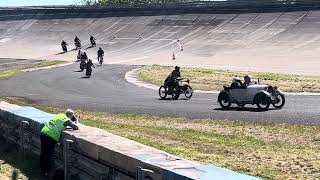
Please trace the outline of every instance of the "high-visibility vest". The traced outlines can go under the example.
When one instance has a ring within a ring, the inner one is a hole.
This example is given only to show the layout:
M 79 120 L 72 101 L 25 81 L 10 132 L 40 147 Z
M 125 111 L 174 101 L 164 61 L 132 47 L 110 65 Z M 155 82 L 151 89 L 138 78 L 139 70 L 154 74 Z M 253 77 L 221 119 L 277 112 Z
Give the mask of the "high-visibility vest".
M 57 141 L 60 141 L 61 134 L 66 128 L 67 127 L 63 124 L 70 119 L 64 114 L 56 114 L 58 115 L 54 115 L 52 119 L 47 123 L 45 125 L 42 129 L 41 132 L 52 138 Z

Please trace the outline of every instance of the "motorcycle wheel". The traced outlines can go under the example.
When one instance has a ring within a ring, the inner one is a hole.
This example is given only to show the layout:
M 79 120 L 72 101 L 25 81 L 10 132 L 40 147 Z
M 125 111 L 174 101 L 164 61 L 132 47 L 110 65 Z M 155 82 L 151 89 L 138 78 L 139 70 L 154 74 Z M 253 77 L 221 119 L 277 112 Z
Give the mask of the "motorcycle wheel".
M 185 86 L 186 90 L 185 93 L 185 97 L 189 99 L 192 97 L 193 93 L 193 92 L 192 88 L 188 85 Z
M 166 86 L 161 86 L 159 89 L 159 95 L 161 99 L 165 99 L 167 95 L 167 91 L 165 87 Z
M 272 101 L 272 105 L 276 108 L 280 108 L 279 109 L 283 107 L 285 103 L 285 96 L 282 94 L 277 94 L 276 97 L 276 102 Z
M 177 100 L 179 98 L 180 94 L 180 90 L 176 87 L 174 87 L 172 91 L 172 98 L 173 100 Z

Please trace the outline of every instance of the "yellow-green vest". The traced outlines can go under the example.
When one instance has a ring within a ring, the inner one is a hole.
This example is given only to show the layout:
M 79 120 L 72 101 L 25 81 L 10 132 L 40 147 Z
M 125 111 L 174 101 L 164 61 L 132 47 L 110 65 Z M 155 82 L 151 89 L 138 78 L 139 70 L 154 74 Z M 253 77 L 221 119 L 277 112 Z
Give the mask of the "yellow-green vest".
M 70 119 L 64 114 L 56 114 L 58 115 L 54 115 L 52 119 L 47 123 L 45 125 L 42 129 L 41 132 L 52 138 L 57 141 L 60 141 L 61 134 L 66 128 L 66 126 L 64 126 L 64 123 Z

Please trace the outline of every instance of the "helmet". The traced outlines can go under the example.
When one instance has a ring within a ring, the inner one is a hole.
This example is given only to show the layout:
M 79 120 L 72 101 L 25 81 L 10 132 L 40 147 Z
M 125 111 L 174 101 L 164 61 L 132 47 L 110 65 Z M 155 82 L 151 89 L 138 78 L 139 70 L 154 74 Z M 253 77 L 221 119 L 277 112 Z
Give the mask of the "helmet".
M 179 72 L 180 68 L 179 66 L 175 66 L 175 70 L 178 70 Z
M 101 46 L 100 48 L 99 46 L 99 50 L 102 50 Z
M 251 81 L 252 77 L 250 75 L 246 75 L 245 77 L 244 75 L 244 82 L 247 84 L 251 83 Z
M 69 118 L 70 118 L 74 115 L 74 111 L 71 109 L 67 109 L 65 112 L 66 116 Z

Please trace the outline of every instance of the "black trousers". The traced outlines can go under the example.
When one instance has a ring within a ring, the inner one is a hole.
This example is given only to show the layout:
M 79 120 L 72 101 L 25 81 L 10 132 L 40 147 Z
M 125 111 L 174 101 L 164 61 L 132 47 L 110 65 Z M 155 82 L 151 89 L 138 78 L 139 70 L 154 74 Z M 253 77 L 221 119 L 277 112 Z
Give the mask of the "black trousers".
M 52 161 L 51 163 L 53 155 L 55 146 L 58 142 L 50 137 L 42 133 L 40 134 L 41 146 L 40 162 L 40 166 L 41 172 L 42 174 L 49 173 L 51 167 Z

